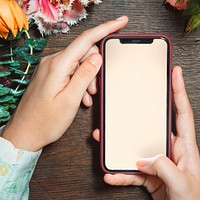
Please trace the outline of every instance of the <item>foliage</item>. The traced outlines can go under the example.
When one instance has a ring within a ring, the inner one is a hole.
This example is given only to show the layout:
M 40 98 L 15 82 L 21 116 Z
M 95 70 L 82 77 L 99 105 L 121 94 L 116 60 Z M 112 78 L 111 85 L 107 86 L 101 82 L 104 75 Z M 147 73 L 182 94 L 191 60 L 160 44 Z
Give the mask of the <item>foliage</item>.
M 165 4 L 169 3 L 172 6 L 178 10 L 180 10 L 184 16 L 188 16 L 189 17 L 185 31 L 187 33 L 189 33 L 200 26 L 200 0 L 165 0 Z
M 189 2 L 188 7 L 187 9 L 183 11 L 183 15 L 188 16 L 189 16 L 189 18 L 186 28 L 186 32 L 189 33 L 193 30 L 200 26 L 200 0 L 192 0 L 190 1 Z
M 6 53 L 0 55 L 0 65 L 2 70 L 0 72 L 0 124 L 4 124 L 10 119 L 13 112 L 15 108 L 16 108 L 21 97 L 25 91 L 30 79 L 32 73 L 35 67 L 39 61 L 39 57 L 36 55 L 34 55 L 35 52 L 43 50 L 46 46 L 47 42 L 45 38 L 30 38 L 29 33 L 24 29 L 18 33 L 16 37 L 10 34 L 7 40 L 1 40 L 2 42 L 0 45 L 1 50 Z

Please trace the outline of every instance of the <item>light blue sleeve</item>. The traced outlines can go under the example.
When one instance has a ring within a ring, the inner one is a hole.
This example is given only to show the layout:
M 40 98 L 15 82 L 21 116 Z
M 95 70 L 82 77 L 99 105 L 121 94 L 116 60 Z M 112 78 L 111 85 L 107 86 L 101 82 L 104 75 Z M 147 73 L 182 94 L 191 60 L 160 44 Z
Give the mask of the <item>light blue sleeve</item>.
M 37 162 L 42 151 L 43 150 L 41 150 L 37 152 L 30 152 L 28 151 L 15 148 L 10 142 L 1 137 L 0 138 L 0 200 L 27 200 L 29 197 L 29 184 Z

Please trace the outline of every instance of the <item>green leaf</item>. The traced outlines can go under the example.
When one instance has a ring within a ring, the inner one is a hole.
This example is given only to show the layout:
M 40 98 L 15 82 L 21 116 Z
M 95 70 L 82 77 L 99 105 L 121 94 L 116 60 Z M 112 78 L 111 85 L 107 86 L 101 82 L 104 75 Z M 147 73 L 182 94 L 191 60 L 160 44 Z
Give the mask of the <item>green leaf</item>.
M 200 4 L 199 0 L 193 0 L 189 1 L 189 4 L 187 9 L 183 11 L 183 15 L 186 16 L 195 15 L 199 13 L 200 13 Z
M 10 61 L 12 60 L 9 60 L 5 61 L 0 61 L 0 65 L 9 65 L 13 67 L 19 67 L 20 66 L 20 62 L 15 60 Z
M 7 65 L 13 62 L 14 61 L 8 60 L 4 61 L 0 61 L 0 65 Z
M 7 102 L 3 104 L 4 107 L 8 112 L 9 108 L 9 103 Z
M 6 122 L 10 120 L 11 119 L 11 115 L 9 114 L 10 115 L 1 119 L 0 118 L 0 122 Z
M 10 57 L 14 55 L 12 54 L 4 54 L 0 56 L 3 58 L 4 57 Z
M 6 110 L 4 106 L 0 106 L 0 118 L 7 117 L 11 114 Z M 2 120 L 2 119 L 1 118 L 1 120 Z
M 5 87 L 1 87 L 0 90 L 0 96 L 3 96 L 9 93 L 10 91 L 10 89 Z
M 28 79 L 23 80 L 19 79 L 12 79 L 12 82 L 14 82 L 24 85 L 28 85 L 29 81 Z
M 17 35 L 14 37 L 12 33 L 10 32 L 8 36 L 7 40 L 13 40 L 20 39 L 21 38 L 23 33 L 24 33 L 24 29 L 20 30 L 22 31 L 18 31 Z
M 186 28 L 186 32 L 189 33 L 193 30 L 200 26 L 200 14 L 196 15 L 194 15 L 189 18 Z
M 11 95 L 5 95 L 7 96 L 0 97 L 0 103 L 4 103 L 9 101 L 13 99 L 13 96 Z
M 4 87 L 4 85 L 2 84 L 0 84 L 0 88 Z
M 14 54 L 17 55 L 17 54 L 23 52 L 21 51 L 28 53 L 29 53 L 30 49 L 27 45 L 20 45 L 22 46 L 17 46 L 14 50 Z
M 12 94 L 16 97 L 22 96 L 24 94 L 25 90 L 26 89 L 24 89 L 17 91 L 13 90 L 15 89 L 11 89 L 10 92 L 10 94 Z
M 33 64 L 37 64 L 39 62 L 39 58 L 37 56 L 28 54 L 28 53 L 21 51 L 23 52 L 19 52 L 16 56 L 23 61 L 27 63 Z
M 6 72 L 0 72 L 0 77 L 3 77 L 8 76 L 12 73 L 8 71 Z
M 16 61 L 14 61 L 11 63 L 10 64 L 11 67 L 15 67 L 16 68 L 20 67 L 20 62 L 15 60 Z
M 7 102 L 10 104 L 16 103 L 17 99 L 18 98 L 14 98 L 9 101 Z
M 38 41 L 35 37 L 35 39 L 33 38 L 28 38 L 26 39 L 25 40 L 25 44 L 30 47 L 33 47 L 33 49 L 36 45 L 37 47 Z
M 15 109 L 17 106 L 15 104 L 11 104 L 9 106 L 11 109 Z
M 39 51 L 44 49 L 45 48 L 47 44 L 47 40 L 44 38 L 43 37 L 39 38 L 31 39 L 33 38 L 27 38 L 25 41 L 26 45 L 30 46 L 28 47 L 33 47 L 34 49 L 39 50 Z
M 26 75 L 27 75 L 25 72 L 18 69 L 12 68 L 9 69 L 15 73 L 15 74 Z

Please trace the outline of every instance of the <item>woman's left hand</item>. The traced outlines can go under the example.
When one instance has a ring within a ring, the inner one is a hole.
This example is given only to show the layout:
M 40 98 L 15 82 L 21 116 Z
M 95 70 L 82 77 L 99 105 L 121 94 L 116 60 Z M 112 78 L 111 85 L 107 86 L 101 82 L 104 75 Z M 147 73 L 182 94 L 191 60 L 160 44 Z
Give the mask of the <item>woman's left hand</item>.
M 125 16 L 118 19 L 110 21 L 84 32 L 76 39 L 64 50 L 53 55 L 48 56 L 42 59 L 34 74 L 30 83 L 13 117 L 7 125 L 3 133 L 2 137 L 10 141 L 15 147 L 31 151 L 36 151 L 42 148 L 48 144 L 54 142 L 60 138 L 73 121 L 79 107 L 81 99 L 86 106 L 92 106 L 92 99 L 90 95 L 95 94 L 97 90 L 95 81 L 95 77 L 99 70 L 102 62 L 102 58 L 98 53 L 98 48 L 94 46 L 94 44 L 109 34 L 122 28 L 128 23 L 128 18 Z

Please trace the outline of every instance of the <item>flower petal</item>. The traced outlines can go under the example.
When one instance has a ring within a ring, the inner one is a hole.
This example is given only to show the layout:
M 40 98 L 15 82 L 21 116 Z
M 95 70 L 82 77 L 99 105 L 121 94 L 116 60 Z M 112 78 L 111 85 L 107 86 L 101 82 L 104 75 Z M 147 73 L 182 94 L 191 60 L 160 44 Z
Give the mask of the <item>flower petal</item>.
M 24 13 L 17 3 L 16 1 L 9 1 L 10 7 L 10 8 L 15 19 L 15 23 L 17 24 L 19 30 L 21 31 L 23 27 L 25 28 L 28 29 L 27 23 L 28 25 L 28 20 Z M 25 25 L 25 27 L 23 26 Z
M 42 0 L 41 3 L 42 14 L 47 18 L 47 22 L 48 20 L 53 21 L 58 20 L 58 8 L 56 7 L 48 1 L 46 0 Z
M 1 38 L 5 38 L 6 39 L 7 38 L 9 33 L 8 32 L 4 32 L 0 31 L 0 36 Z
M 8 2 L 10 1 L 0 0 L 0 14 L 1 18 L 4 22 L 9 28 L 12 31 L 14 28 L 15 20 L 11 10 L 9 6 L 8 7 Z
M 5 21 L 2 21 L 1 17 L 0 20 L 0 31 L 5 32 L 9 32 L 9 29 L 4 22 Z

